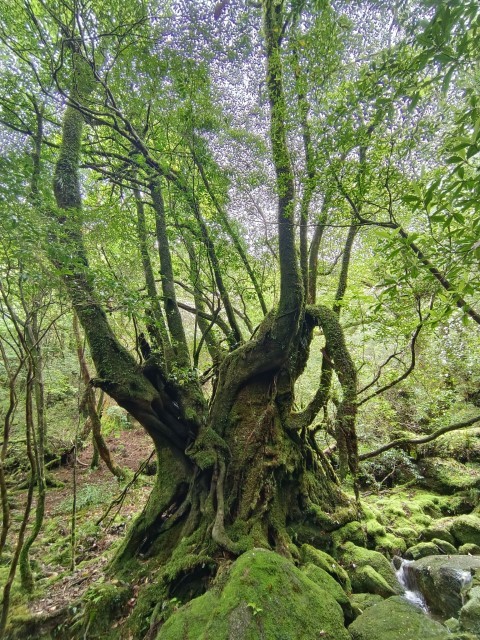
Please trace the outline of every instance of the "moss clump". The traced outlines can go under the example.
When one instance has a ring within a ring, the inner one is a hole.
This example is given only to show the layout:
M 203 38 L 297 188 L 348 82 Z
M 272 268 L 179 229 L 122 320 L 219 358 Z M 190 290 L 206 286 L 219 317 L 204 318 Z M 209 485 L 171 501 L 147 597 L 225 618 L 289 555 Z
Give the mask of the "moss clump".
M 157 635 L 157 640 L 206 640 L 212 638 L 216 640 L 287 640 L 298 637 L 300 628 L 303 640 L 316 640 L 320 637 L 332 640 L 351 640 L 344 626 L 342 610 L 332 595 L 317 585 L 286 559 L 273 552 L 262 549 L 254 549 L 240 556 L 232 566 L 221 587 L 211 590 L 182 607 L 169 618 Z
M 466 543 L 466 544 L 461 545 L 458 550 L 458 553 L 464 555 L 480 555 L 480 546 L 475 544 L 470 543 Z
M 331 537 L 334 547 L 340 547 L 346 542 L 350 541 L 359 546 L 366 546 L 366 537 L 364 528 L 360 522 L 356 521 L 352 521 L 339 529 L 333 532 Z
M 405 599 L 395 596 L 369 608 L 352 623 L 349 628 L 353 640 L 416 640 L 420 638 L 424 640 L 451 640 L 452 636 L 440 623 L 429 618 L 418 608 L 409 603 Z
M 88 588 L 82 599 L 85 607 L 84 616 L 84 636 L 90 638 L 107 638 L 106 633 L 110 628 L 111 622 L 121 611 L 133 593 L 129 585 L 122 583 L 105 582 L 107 583 L 97 583 Z
M 384 534 L 386 535 L 380 536 L 375 537 L 375 549 L 381 553 L 389 557 L 393 557 L 395 555 L 400 555 L 404 553 L 407 547 L 406 543 L 402 537 L 398 537 L 389 533 Z
M 453 518 L 443 518 L 436 521 L 426 529 L 422 532 L 422 538 L 426 541 L 431 541 L 434 539 L 440 539 L 445 541 L 453 545 L 455 544 L 455 540 L 453 536 L 450 531 L 453 523 Z
M 301 548 L 301 559 L 304 564 L 311 563 L 324 570 L 336 580 L 342 587 L 346 593 L 351 593 L 351 584 L 347 573 L 339 563 L 333 557 L 326 553 L 307 544 L 304 544 Z
M 357 593 L 351 595 L 350 599 L 353 611 L 354 611 L 355 617 L 357 617 L 363 613 L 366 609 L 379 603 L 383 601 L 383 597 L 377 594 L 365 593 Z
M 451 526 L 451 532 L 456 542 L 460 544 L 472 543 L 476 545 L 480 545 L 480 517 L 472 515 L 465 515 L 455 518 Z
M 441 550 L 439 548 L 435 543 L 431 542 L 422 542 L 409 548 L 405 553 L 405 557 L 410 560 L 417 560 L 428 556 L 441 554 Z
M 399 591 L 391 587 L 383 577 L 371 566 L 357 567 L 352 573 L 351 578 L 353 590 L 359 592 L 366 592 L 379 595 L 383 598 L 387 598 L 397 594 Z
M 398 581 L 393 568 L 386 558 L 381 553 L 374 551 L 365 549 L 357 546 L 351 542 L 347 542 L 342 549 L 342 563 L 350 575 L 354 591 L 363 592 L 378 593 L 387 597 L 394 594 L 399 594 L 403 591 Z
M 453 545 L 446 541 L 437 538 L 433 538 L 431 542 L 436 545 L 439 549 L 440 553 L 447 555 L 453 555 L 457 554 L 457 550 L 454 545 Z
M 453 459 L 427 458 L 421 461 L 420 470 L 424 478 L 422 482 L 426 487 L 442 494 L 452 494 L 464 490 L 475 488 L 480 488 L 480 473 L 479 469 L 472 466 L 465 465 Z
M 309 563 L 301 569 L 304 574 L 321 588 L 332 596 L 342 608 L 345 618 L 348 622 L 353 620 L 353 616 L 352 607 L 349 599 L 345 592 L 337 581 L 327 572 L 314 564 Z

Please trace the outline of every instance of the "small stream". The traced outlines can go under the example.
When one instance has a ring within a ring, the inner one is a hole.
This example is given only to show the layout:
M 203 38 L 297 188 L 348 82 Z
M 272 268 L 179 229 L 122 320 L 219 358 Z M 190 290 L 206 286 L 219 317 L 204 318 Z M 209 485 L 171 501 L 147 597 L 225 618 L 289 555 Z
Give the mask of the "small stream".
M 414 561 L 402 559 L 399 567 L 396 571 L 396 575 L 399 582 L 405 590 L 403 597 L 410 602 L 423 610 L 426 614 L 431 615 L 427 604 L 421 592 L 419 591 L 415 581 L 412 576 L 412 574 L 405 569 Z

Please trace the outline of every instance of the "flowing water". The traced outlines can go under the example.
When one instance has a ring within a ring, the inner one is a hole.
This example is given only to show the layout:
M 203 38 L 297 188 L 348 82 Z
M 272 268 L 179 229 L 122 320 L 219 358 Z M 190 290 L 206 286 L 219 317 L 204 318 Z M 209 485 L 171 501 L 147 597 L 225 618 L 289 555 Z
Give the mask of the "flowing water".
M 399 582 L 405 590 L 403 597 L 416 606 L 421 608 L 425 613 L 430 614 L 429 609 L 423 596 L 412 579 L 412 575 L 406 571 L 406 567 L 414 561 L 402 559 L 400 566 L 396 571 L 396 575 Z

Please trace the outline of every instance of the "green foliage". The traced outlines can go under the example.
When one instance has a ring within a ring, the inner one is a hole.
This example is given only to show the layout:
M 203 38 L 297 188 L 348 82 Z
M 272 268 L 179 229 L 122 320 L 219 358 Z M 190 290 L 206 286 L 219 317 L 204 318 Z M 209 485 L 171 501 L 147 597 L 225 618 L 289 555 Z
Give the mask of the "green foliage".
M 78 490 L 76 497 L 76 509 L 80 511 L 87 508 L 96 507 L 104 504 L 114 496 L 115 488 L 110 485 L 102 484 L 86 484 Z M 57 508 L 58 513 L 67 513 L 71 512 L 73 505 L 73 497 L 69 497 L 60 503 Z
M 415 482 L 423 478 L 414 460 L 403 450 L 393 448 L 372 459 L 364 461 L 361 466 L 360 480 L 365 487 L 370 487 L 377 491 L 383 488 L 407 482 Z

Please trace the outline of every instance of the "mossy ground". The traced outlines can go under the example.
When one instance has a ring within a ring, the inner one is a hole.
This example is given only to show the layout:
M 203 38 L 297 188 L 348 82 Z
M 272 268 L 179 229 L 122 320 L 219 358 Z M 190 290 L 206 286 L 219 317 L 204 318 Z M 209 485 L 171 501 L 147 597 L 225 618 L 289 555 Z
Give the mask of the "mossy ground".
M 305 544 L 298 549 L 293 561 L 263 550 L 247 552 L 233 566 L 231 558 L 226 557 L 214 579 L 214 571 L 206 571 L 198 583 L 200 591 L 169 592 L 160 578 L 163 571 L 156 559 L 133 561 L 118 576 L 106 575 L 107 564 L 116 546 L 120 544 L 127 526 L 150 491 L 152 479 L 143 475 L 127 498 L 123 508 L 107 527 L 96 525 L 96 521 L 121 486 L 107 474 L 81 469 L 77 518 L 76 569 L 70 572 L 71 552 L 69 534 L 71 469 L 55 471 L 66 487 L 50 491 L 50 506 L 41 535 L 33 550 L 32 557 L 36 581 L 34 593 L 28 598 L 20 589 L 17 580 L 13 588 L 10 627 L 10 638 L 88 637 L 109 640 L 150 637 L 165 640 L 215 638 L 276 639 L 297 638 L 299 629 L 306 633 L 302 638 L 316 638 L 321 624 L 322 637 L 347 638 L 344 624 L 380 599 L 398 592 L 389 560 L 421 541 L 458 547 L 465 539 L 474 551 L 476 517 L 457 517 L 472 510 L 475 496 L 467 494 L 439 495 L 411 485 L 363 495 L 358 518 L 323 537 L 318 537 L 323 550 Z M 6 578 L 11 545 L 0 568 L 0 582 Z M 177 556 L 184 567 L 189 557 L 179 546 Z M 201 557 L 192 554 L 192 570 L 201 565 Z M 118 452 L 130 446 L 119 438 Z M 19 493 L 14 502 L 21 506 L 22 497 Z M 169 572 L 176 572 L 174 562 Z

